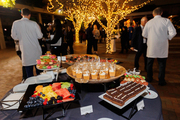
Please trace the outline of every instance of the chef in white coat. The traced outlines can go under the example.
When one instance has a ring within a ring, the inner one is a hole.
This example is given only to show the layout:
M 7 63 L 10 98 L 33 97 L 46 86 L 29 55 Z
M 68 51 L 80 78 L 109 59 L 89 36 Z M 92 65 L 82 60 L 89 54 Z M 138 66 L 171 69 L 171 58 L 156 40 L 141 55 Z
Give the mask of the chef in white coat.
M 176 31 L 173 25 L 169 19 L 161 17 L 161 16 L 163 12 L 161 8 L 159 7 L 153 10 L 153 14 L 154 18 L 148 21 L 145 26 L 142 35 L 143 37 L 147 38 L 147 81 L 150 82 L 153 80 L 153 73 L 152 69 L 154 60 L 156 57 L 159 65 L 159 76 L 158 74 L 159 84 L 157 84 L 161 86 L 166 85 L 165 76 L 166 61 L 168 57 L 169 45 L 169 40 L 170 40 L 176 35 Z
M 33 66 L 37 65 L 36 64 L 36 60 L 39 59 L 42 54 L 42 51 L 40 46 L 39 43 L 38 39 L 42 38 L 43 35 L 38 24 L 36 22 L 29 20 L 31 16 L 29 9 L 25 8 L 24 7 L 21 11 L 21 13 L 22 19 L 14 21 L 12 27 L 11 31 L 11 35 L 14 40 L 19 40 L 20 49 L 22 52 L 22 65 L 25 66 L 26 71 L 27 73 L 27 77 L 29 77 L 33 76 Z M 39 74 L 39 72 L 36 68 L 36 73 Z

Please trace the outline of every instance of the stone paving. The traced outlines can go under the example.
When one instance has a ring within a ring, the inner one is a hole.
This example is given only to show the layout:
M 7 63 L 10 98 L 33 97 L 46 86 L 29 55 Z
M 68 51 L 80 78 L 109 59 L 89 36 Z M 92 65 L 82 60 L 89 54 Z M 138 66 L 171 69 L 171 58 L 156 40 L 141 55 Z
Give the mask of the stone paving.
M 158 86 L 158 64 L 156 59 L 153 66 L 153 68 L 154 74 L 152 83 L 151 83 L 156 89 L 157 90 L 162 102 L 162 109 L 164 120 L 180 120 L 180 68 L 180 41 L 179 43 L 180 37 L 175 37 L 170 43 L 169 52 L 169 56 L 167 60 L 166 74 L 165 78 L 167 82 L 167 86 Z M 7 49 L 1 50 L 0 51 L 0 82 L 0 99 L 14 86 L 21 82 L 22 78 L 21 65 L 21 61 L 18 56 L 17 57 L 14 47 L 15 46 L 9 45 Z M 116 42 L 117 51 L 114 53 L 110 55 L 111 54 L 105 54 L 105 43 L 99 43 L 98 46 L 98 55 L 101 57 L 106 58 L 111 58 L 116 59 L 122 62 L 120 65 L 124 66 L 127 69 L 132 69 L 134 65 L 134 62 L 135 52 L 131 51 L 127 52 L 129 53 L 120 54 L 121 46 L 119 41 Z M 74 44 L 74 50 L 76 54 L 80 53 L 82 54 L 86 53 L 86 47 L 85 42 L 77 44 Z M 141 57 L 140 60 L 140 65 L 141 75 L 146 76 L 147 73 L 144 70 L 144 64 L 143 57 Z

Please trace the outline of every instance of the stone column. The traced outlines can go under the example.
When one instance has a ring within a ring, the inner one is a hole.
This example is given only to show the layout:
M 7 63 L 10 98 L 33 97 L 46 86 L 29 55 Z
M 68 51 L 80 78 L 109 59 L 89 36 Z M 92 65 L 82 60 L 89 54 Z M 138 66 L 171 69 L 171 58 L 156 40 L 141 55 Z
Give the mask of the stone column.
M 1 22 L 1 17 L 0 20 L 0 49 L 5 49 L 6 47 L 4 36 L 3 31 L 2 23 Z
M 38 13 L 38 19 L 40 24 L 42 24 L 42 20 L 41 13 Z

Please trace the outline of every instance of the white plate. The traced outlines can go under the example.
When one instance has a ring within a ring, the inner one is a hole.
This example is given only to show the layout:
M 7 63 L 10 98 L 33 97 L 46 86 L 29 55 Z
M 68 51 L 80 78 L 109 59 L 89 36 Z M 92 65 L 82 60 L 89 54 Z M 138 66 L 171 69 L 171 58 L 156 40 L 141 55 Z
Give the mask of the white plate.
M 31 77 L 30 77 L 26 79 L 24 83 L 31 84 L 35 84 L 37 80 L 37 77 L 35 76 Z
M 43 70 L 47 71 L 51 71 L 54 70 L 59 69 L 59 67 L 55 68 L 47 69 L 39 69 L 37 66 L 37 69 L 45 71 Z
M 102 95 L 98 96 L 99 98 L 103 100 L 116 107 L 120 109 L 121 109 L 128 105 L 129 104 L 133 101 L 140 96 L 145 92 L 150 89 L 149 88 L 149 87 L 146 86 L 146 89 L 139 93 L 134 97 L 133 97 L 126 101 L 124 105 L 122 106 L 118 106 L 120 105 L 115 104 L 108 100 L 102 97 L 107 93 L 103 93 Z
M 151 90 L 147 90 L 150 92 L 148 93 L 144 96 L 142 97 L 149 99 L 154 99 L 158 97 L 158 94 L 155 92 Z
M 96 119 L 99 120 L 114 120 L 110 118 L 98 118 L 100 119 Z

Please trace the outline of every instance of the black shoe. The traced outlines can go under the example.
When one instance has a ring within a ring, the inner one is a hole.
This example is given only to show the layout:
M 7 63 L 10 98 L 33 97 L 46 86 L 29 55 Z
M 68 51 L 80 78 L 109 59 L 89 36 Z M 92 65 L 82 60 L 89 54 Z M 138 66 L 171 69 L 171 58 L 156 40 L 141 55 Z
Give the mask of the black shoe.
M 158 83 L 159 86 L 164 86 L 168 83 L 164 82 L 162 83 Z

